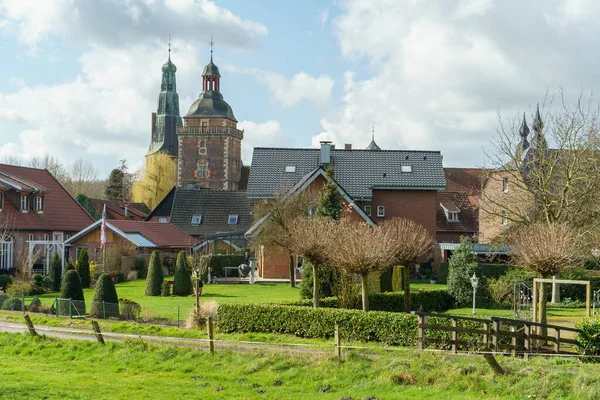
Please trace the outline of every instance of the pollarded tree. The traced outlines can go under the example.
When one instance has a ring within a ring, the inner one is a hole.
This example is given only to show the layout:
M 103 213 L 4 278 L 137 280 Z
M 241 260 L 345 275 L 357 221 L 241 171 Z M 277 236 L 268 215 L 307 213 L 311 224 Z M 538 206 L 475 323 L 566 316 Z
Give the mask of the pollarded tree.
M 146 279 L 145 296 L 161 296 L 161 288 L 164 280 L 159 252 L 158 250 L 154 250 L 151 255 Z
M 575 229 L 566 223 L 535 223 L 518 229 L 510 236 L 510 249 L 511 263 L 521 268 L 535 272 L 542 278 L 548 278 L 554 275 L 559 275 L 576 265 L 584 254 L 585 242 Z M 546 284 L 540 284 L 539 305 L 534 305 L 539 308 L 540 323 L 546 324 L 546 306 L 547 298 Z
M 89 258 L 87 249 L 84 248 L 80 251 L 76 266 L 76 270 L 80 277 L 82 286 L 89 289 L 91 281 L 89 263 Z
M 113 316 L 119 316 L 119 302 L 118 297 L 114 283 L 109 274 L 102 274 L 98 279 L 95 289 L 92 305 L 90 311 L 90 316 L 98 318 L 107 318 Z
M 187 262 L 186 255 L 184 251 L 180 251 L 177 257 L 176 266 L 176 270 L 174 278 L 173 287 L 173 295 L 178 296 L 189 296 L 192 292 L 192 285 L 190 269 L 188 267 Z
M 404 276 L 402 280 L 404 295 L 405 311 L 409 313 L 411 309 L 410 282 L 410 274 L 409 267 L 411 264 L 421 262 L 427 260 L 431 255 L 434 239 L 428 230 L 420 224 L 408 219 L 400 218 L 393 218 L 377 226 L 376 230 L 381 231 L 378 236 L 385 241 L 384 255 L 387 257 L 386 264 L 387 267 L 403 266 L 403 272 Z
M 335 234 L 334 229 L 338 222 L 330 218 L 329 217 L 303 217 L 295 219 L 290 225 L 290 248 L 293 253 L 301 255 L 312 264 L 313 272 L 313 307 L 317 308 L 319 305 L 319 279 L 318 275 L 319 267 L 330 263 L 331 246 L 330 242 L 333 238 Z
M 61 299 L 68 299 L 72 300 L 72 304 L 73 310 L 75 310 L 81 315 L 85 314 L 85 301 L 80 278 L 78 273 L 73 270 L 68 270 L 64 276 L 61 285 L 61 291 L 60 295 Z M 65 300 L 59 301 L 59 310 L 62 315 L 69 315 L 69 302 Z

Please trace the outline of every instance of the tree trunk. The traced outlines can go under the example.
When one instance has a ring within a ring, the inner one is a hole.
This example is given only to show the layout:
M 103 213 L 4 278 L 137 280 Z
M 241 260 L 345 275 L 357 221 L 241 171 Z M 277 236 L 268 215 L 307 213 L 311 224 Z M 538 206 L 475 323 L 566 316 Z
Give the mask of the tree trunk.
M 313 307 L 318 309 L 319 305 L 319 284 L 318 267 L 313 262 L 312 266 L 313 276 Z
M 363 311 L 365 312 L 369 311 L 368 287 L 368 280 L 367 282 L 368 275 L 366 274 L 360 274 L 361 278 L 362 294 L 362 299 Z
M 295 267 L 294 256 L 293 256 L 290 251 L 290 257 L 289 255 L 290 261 L 289 267 L 290 269 L 290 285 L 293 289 L 295 286 L 295 282 L 296 272 Z
M 547 324 L 547 283 L 540 283 L 539 300 L 539 318 L 541 324 Z M 547 335 L 547 328 L 543 327 L 539 330 L 541 335 Z M 542 341 L 543 345 L 547 341 Z
M 408 265 L 403 267 L 403 282 L 404 300 L 404 304 L 405 312 L 410 312 L 411 310 L 410 286 L 410 266 Z

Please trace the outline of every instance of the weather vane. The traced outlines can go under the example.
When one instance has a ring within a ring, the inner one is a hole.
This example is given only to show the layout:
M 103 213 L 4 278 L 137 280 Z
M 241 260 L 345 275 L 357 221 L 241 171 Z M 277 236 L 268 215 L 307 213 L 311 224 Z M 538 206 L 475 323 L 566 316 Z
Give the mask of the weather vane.
M 212 62 L 213 52 L 213 48 L 214 44 L 213 40 L 213 36 L 211 33 L 210 49 L 211 47 L 211 60 Z
M 374 133 L 375 127 L 375 123 L 373 120 L 372 125 L 372 140 L 374 140 Z
M 170 61 L 171 45 L 171 34 L 169 33 L 168 47 L 169 59 Z

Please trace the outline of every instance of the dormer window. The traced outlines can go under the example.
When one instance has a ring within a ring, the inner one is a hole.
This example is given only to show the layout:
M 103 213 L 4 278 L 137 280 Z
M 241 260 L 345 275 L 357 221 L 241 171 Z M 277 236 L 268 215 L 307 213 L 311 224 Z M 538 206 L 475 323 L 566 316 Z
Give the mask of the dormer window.
M 448 212 L 447 219 L 450 222 L 459 222 L 459 213 L 457 212 Z
M 443 203 L 439 203 L 442 208 L 444 212 L 446 218 L 448 222 L 459 222 L 459 218 L 460 210 L 456 205 L 451 202 L 447 202 Z
M 24 213 L 28 212 L 28 196 L 26 195 L 21 195 L 20 204 L 20 209 L 22 213 Z
M 35 202 L 35 208 L 38 213 L 43 213 L 44 200 L 43 197 L 38 195 L 38 196 L 35 197 L 36 204 Z
M 167 218 L 165 217 L 159 217 L 158 220 L 159 223 L 167 223 Z
M 202 222 L 202 215 L 193 215 L 192 217 L 191 224 L 196 225 L 200 225 Z
M 228 224 L 230 225 L 234 225 L 238 224 L 238 215 L 229 215 L 228 220 Z

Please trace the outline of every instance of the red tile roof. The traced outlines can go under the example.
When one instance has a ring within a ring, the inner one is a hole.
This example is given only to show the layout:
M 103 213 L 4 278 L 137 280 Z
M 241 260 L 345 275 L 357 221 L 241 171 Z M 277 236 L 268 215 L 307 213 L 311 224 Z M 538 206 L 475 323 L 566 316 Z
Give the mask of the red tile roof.
M 88 226 L 93 220 L 76 201 L 47 170 L 41 169 L 0 164 L 0 179 L 10 177 L 9 187 L 20 182 L 24 192 L 30 193 L 34 187 L 44 194 L 44 206 L 43 213 L 38 213 L 31 209 L 26 213 L 21 213 L 19 204 L 15 204 L 10 200 L 10 196 L 4 196 L 4 206 L 0 216 L 0 221 L 7 221 L 9 228 L 21 230 L 39 230 L 72 231 L 76 232 Z M 15 189 L 3 187 L 6 195 Z
M 155 243 L 160 247 L 179 247 L 192 246 L 197 244 L 198 240 L 188 235 L 172 224 L 147 221 L 115 220 L 108 220 L 109 223 L 125 233 L 139 233 L 150 240 Z
M 126 204 L 128 207 L 128 215 L 134 219 L 139 220 L 143 220 L 149 214 L 144 210 L 147 210 L 147 206 L 142 203 L 136 203 L 121 201 L 114 201 L 99 199 L 90 199 L 98 212 L 102 213 L 104 204 L 106 204 L 107 210 L 107 218 L 116 218 L 116 216 L 110 214 L 115 214 L 125 218 L 125 213 L 124 209 Z
M 478 213 L 471 207 L 467 194 L 460 192 L 437 192 L 436 220 L 436 231 L 441 232 L 468 232 L 473 234 L 478 232 Z M 442 207 L 442 203 L 449 211 L 460 210 L 458 222 L 449 222 Z
M 487 169 L 469 168 L 444 168 L 446 179 L 446 189 L 450 192 L 463 192 L 470 196 L 477 196 L 480 194 L 488 175 L 491 170 Z

